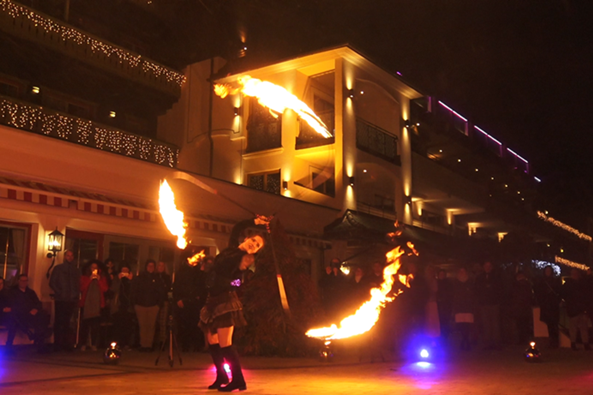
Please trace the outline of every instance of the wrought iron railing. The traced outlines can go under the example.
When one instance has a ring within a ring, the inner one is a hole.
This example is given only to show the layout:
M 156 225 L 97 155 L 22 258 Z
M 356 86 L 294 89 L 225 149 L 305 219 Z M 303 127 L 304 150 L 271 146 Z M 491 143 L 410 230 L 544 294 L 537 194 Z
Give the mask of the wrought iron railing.
M 186 77 L 181 73 L 158 63 L 144 58 L 140 55 L 99 38 L 56 19 L 10 0 L 0 0 L 0 30 L 24 39 L 36 42 L 78 59 L 122 76 L 177 96 L 180 94 L 180 88 Z
M 177 166 L 179 150 L 176 146 L 149 138 L 131 133 L 112 127 L 59 112 L 6 97 L 0 95 L 0 124 L 52 137 L 74 143 L 126 156 L 173 168 Z
M 378 157 L 395 164 L 400 165 L 401 161 L 400 157 L 398 154 L 398 140 L 397 136 L 393 135 L 386 131 L 361 119 L 356 119 L 356 136 L 357 148 Z

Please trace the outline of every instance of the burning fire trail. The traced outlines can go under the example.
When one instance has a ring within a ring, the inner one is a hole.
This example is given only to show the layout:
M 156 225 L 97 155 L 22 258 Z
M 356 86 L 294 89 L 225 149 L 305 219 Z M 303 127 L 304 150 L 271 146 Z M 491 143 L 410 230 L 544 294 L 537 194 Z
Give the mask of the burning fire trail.
M 173 235 L 177 237 L 177 248 L 184 249 L 188 243 L 185 236 L 187 225 L 184 220 L 184 212 L 177 210 L 175 203 L 175 197 L 173 192 L 166 180 L 164 180 L 161 184 L 159 192 L 159 210 L 167 228 L 171 233 Z
M 195 266 L 206 256 L 204 252 L 204 250 L 202 250 L 191 257 L 187 259 L 189 265 L 191 266 Z
M 225 84 L 216 84 L 214 88 L 216 95 L 224 98 L 229 94 L 243 93 L 243 95 L 257 98 L 259 104 L 270 109 L 270 113 L 275 117 L 282 113 L 288 109 L 292 109 L 318 133 L 327 138 L 331 138 L 332 134 L 328 131 L 327 127 L 315 113 L 303 102 L 284 88 L 267 81 L 264 81 L 247 76 L 243 76 L 238 79 L 239 88 L 233 88 L 229 85 Z
M 378 320 L 381 310 L 387 302 L 391 301 L 396 297 L 391 297 L 387 296 L 391 290 L 394 283 L 393 276 L 397 275 L 401 265 L 400 258 L 404 253 L 399 246 L 386 254 L 387 260 L 390 264 L 384 268 L 383 275 L 384 280 L 380 287 L 371 289 L 371 298 L 360 307 L 354 314 L 343 319 L 340 323 L 339 329 L 334 323 L 329 327 L 312 329 L 306 332 L 306 336 L 323 339 L 327 341 L 346 338 L 362 334 L 370 330 Z M 401 283 L 409 287 L 406 275 L 399 274 L 398 278 Z

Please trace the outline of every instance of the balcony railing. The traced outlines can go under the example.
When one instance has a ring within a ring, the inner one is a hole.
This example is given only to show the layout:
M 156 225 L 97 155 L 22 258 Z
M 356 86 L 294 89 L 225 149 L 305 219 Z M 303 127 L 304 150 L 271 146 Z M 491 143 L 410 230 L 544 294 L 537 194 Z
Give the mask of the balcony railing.
M 377 207 L 361 201 L 357 201 L 357 211 L 369 214 L 377 217 L 384 218 L 395 221 L 397 217 L 395 210 L 396 209 L 384 207 Z
M 73 116 L 19 101 L 8 97 L 0 96 L 0 124 L 52 137 L 90 147 L 165 166 L 176 168 L 179 149 L 173 145 L 154 140 L 150 138 L 130 133 L 105 125 Z
M 185 76 L 179 72 L 157 63 L 144 58 L 140 55 L 99 38 L 32 9 L 9 0 L 0 0 L 0 30 L 18 37 L 41 44 L 85 62 L 162 91 L 176 96 L 180 95 L 180 88 L 185 80 Z
M 361 119 L 356 119 L 356 136 L 357 148 L 394 164 L 399 165 L 401 164 L 401 160 L 398 154 L 398 138 L 386 131 Z

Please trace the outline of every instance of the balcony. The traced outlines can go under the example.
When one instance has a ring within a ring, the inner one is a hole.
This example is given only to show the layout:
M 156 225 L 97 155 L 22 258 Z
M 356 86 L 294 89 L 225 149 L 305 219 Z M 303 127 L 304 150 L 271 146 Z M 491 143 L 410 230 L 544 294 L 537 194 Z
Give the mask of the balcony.
M 179 96 L 181 86 L 185 80 L 185 76 L 179 72 L 152 61 L 145 59 L 140 55 L 108 42 L 39 12 L 9 0 L 0 0 L 0 30 L 17 37 L 43 45 L 54 50 L 133 81 L 143 84 L 170 95 Z
M 0 95 L 0 124 L 31 132 L 114 153 L 168 167 L 176 168 L 179 149 L 173 145 L 134 134 L 112 127 L 20 101 Z
M 401 159 L 398 153 L 398 137 L 380 128 L 361 119 L 356 119 L 356 140 L 357 148 L 368 153 L 394 164 L 401 165 Z

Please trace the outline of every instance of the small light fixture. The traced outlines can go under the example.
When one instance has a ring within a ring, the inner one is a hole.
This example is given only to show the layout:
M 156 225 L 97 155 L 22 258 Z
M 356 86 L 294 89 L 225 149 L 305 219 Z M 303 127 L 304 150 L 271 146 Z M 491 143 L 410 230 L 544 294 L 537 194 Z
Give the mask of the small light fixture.
M 354 99 L 355 95 L 355 93 L 354 89 L 348 89 L 347 92 L 349 98 Z
M 239 116 L 240 114 L 240 107 L 234 107 L 234 114 L 235 116 Z
M 360 93 L 362 95 L 364 95 L 364 91 L 361 90 Z
M 282 184 L 283 190 L 288 190 L 288 181 L 283 181 Z
M 522 193 L 520 191 L 516 191 L 518 192 L 516 193 L 520 195 Z
M 491 180 L 494 180 L 495 178 L 496 177 L 491 177 Z
M 505 184 L 504 187 L 507 188 L 508 188 L 508 184 Z
M 363 169 L 363 173 L 367 173 L 367 169 Z
M 36 86 L 32 86 L 31 92 L 34 94 L 39 94 L 40 92 L 40 87 Z
M 114 111 L 110 111 L 109 113 L 109 117 L 111 118 L 115 118 L 116 116 L 116 112 Z
M 410 128 L 411 127 L 411 123 L 409 119 L 405 119 L 407 120 L 404 120 L 405 126 L 406 128 Z
M 353 177 L 349 177 L 348 179 L 349 183 L 350 186 L 354 187 L 355 183 L 355 177 L 351 176 Z
M 58 252 L 62 251 L 63 245 L 63 240 L 64 236 L 57 228 L 48 235 L 48 258 L 54 258 Z
M 475 172 L 478 172 L 480 170 L 477 168 L 476 167 Z
M 460 157 L 457 161 L 458 161 L 459 164 L 461 161 Z
M 420 125 L 420 123 L 416 123 L 416 126 L 419 127 Z
M 411 196 L 406 196 L 404 197 L 405 201 L 405 204 L 410 205 L 412 204 L 412 200 Z
M 103 360 L 104 364 L 113 365 L 117 365 L 121 357 L 122 353 L 120 348 L 116 342 L 112 342 L 105 352 L 104 351 Z
M 443 150 L 441 149 L 440 148 L 439 153 L 443 153 Z

